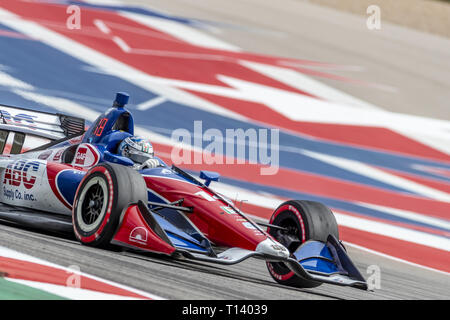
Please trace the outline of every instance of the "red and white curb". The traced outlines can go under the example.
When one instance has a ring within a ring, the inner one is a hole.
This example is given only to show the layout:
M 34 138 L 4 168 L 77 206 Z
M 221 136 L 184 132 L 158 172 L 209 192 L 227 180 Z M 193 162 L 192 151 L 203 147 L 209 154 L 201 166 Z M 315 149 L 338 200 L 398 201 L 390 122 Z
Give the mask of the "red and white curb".
M 113 300 L 120 299 L 129 300 L 140 299 L 160 300 L 164 298 L 155 295 L 91 275 L 79 271 L 75 268 L 64 267 L 47 261 L 0 246 L 0 269 L 5 280 L 28 286 L 37 289 L 65 298 L 80 300 Z

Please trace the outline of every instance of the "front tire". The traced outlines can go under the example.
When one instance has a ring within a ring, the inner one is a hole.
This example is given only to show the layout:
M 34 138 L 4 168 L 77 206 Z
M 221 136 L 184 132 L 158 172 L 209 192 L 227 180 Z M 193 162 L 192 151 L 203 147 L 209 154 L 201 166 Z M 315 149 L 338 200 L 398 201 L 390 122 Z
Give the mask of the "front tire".
M 291 254 L 302 244 L 309 240 L 314 240 L 326 242 L 329 234 L 333 235 L 339 240 L 339 235 L 337 223 L 333 214 L 329 208 L 322 204 L 317 202 L 300 200 L 290 200 L 280 205 L 274 212 L 269 223 L 286 228 L 286 231 L 268 227 L 268 233 L 287 248 Z M 306 280 L 298 276 L 283 263 L 279 262 L 266 262 L 269 272 L 274 280 L 279 283 L 290 286 L 302 288 L 311 288 L 319 286 L 321 283 L 316 281 Z
M 116 164 L 103 163 L 92 168 L 88 171 L 78 187 L 74 200 L 72 212 L 73 227 L 77 239 L 83 244 L 96 247 L 108 247 L 117 229 L 122 211 L 128 207 L 131 203 L 136 203 L 140 200 L 147 204 L 147 188 L 144 180 L 140 174 L 135 170 L 131 168 Z

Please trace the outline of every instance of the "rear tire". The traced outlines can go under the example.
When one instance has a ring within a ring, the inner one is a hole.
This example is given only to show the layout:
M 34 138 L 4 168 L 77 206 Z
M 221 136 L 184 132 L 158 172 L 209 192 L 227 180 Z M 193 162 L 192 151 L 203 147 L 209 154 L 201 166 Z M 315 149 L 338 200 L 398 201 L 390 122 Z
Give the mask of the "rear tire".
M 338 226 L 335 217 L 329 208 L 322 204 L 317 202 L 300 200 L 290 200 L 280 205 L 274 212 L 270 220 L 271 224 L 288 228 L 288 232 L 268 227 L 268 233 L 287 248 L 291 254 L 304 242 L 310 240 L 314 240 L 326 242 L 329 234 L 333 235 L 339 240 Z M 283 263 L 279 262 L 266 262 L 269 272 L 274 280 L 279 283 L 290 286 L 302 288 L 311 288 L 319 286 L 321 283 L 316 281 L 306 280 L 298 276 Z
M 74 200 L 72 212 L 73 227 L 77 239 L 83 244 L 96 247 L 108 247 L 117 229 L 122 211 L 128 207 L 131 203 L 136 203 L 140 200 L 147 204 L 147 188 L 144 180 L 140 174 L 134 169 L 122 165 L 107 163 L 103 163 L 92 168 L 88 171 L 78 187 Z

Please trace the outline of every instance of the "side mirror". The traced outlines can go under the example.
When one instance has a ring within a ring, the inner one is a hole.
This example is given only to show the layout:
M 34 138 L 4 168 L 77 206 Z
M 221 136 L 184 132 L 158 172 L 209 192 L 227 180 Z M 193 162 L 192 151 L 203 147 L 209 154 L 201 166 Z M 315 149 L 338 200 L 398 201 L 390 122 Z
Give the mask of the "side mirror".
M 200 174 L 200 178 L 205 180 L 205 185 L 208 186 L 210 185 L 211 181 L 218 181 L 220 176 L 220 174 L 216 172 L 210 171 L 201 171 Z

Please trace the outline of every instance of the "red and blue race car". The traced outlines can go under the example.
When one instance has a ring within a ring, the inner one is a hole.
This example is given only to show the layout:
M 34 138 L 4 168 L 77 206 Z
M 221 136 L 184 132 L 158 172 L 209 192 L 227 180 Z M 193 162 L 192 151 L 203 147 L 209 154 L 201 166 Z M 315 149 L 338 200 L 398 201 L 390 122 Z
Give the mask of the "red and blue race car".
M 153 168 L 136 168 L 132 160 L 117 153 L 119 143 L 134 134 L 133 116 L 125 107 L 128 101 L 128 94 L 118 93 L 112 107 L 105 112 L 85 132 L 85 123 L 83 119 L 60 114 L 52 114 L 0 105 L 0 181 L 2 185 L 0 195 L 0 218 L 21 225 L 51 231 L 73 233 L 82 244 L 97 247 L 118 246 L 144 252 L 152 252 L 180 258 L 232 265 L 251 257 L 264 260 L 273 279 L 282 284 L 297 287 L 315 287 L 323 283 L 367 289 L 366 282 L 349 257 L 339 238 L 337 223 L 331 210 L 321 203 L 302 200 L 287 201 L 275 209 L 269 223 L 256 223 L 231 202 L 208 186 L 220 178 L 216 172 L 200 171 L 200 180 L 176 166 L 169 167 L 159 158 L 161 165 Z

